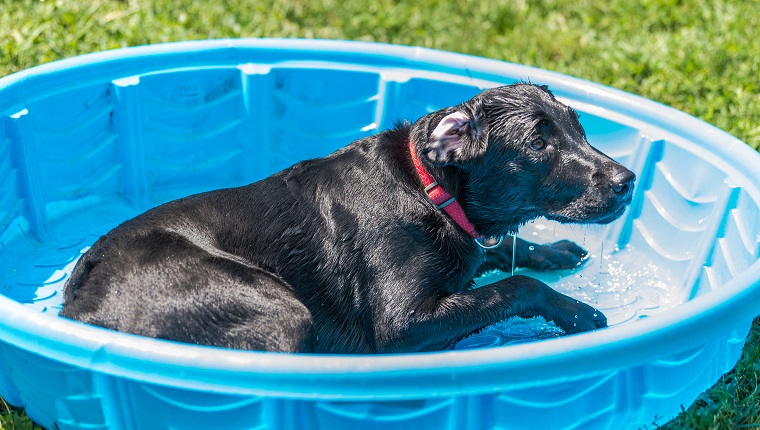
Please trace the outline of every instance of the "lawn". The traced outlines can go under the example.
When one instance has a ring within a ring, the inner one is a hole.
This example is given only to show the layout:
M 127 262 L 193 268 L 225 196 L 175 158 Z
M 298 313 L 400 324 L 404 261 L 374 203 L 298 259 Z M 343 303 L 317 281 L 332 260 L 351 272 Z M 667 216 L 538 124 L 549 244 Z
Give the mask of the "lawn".
M 398 1 L 392 0 L 263 0 L 259 1 L 153 0 L 0 0 L 0 76 L 50 61 L 99 50 L 171 41 L 234 37 L 295 37 L 362 40 L 421 46 L 476 55 L 531 65 L 599 82 L 673 106 L 724 129 L 760 150 L 760 3 L 756 0 L 740 1 L 645 1 L 613 0 L 609 1 L 443 0 Z M 760 343 L 760 323 L 756 320 L 741 359 L 734 370 L 665 427 L 675 429 L 760 427 L 760 394 L 758 390 Z M 24 427 L 0 400 L 0 429 Z

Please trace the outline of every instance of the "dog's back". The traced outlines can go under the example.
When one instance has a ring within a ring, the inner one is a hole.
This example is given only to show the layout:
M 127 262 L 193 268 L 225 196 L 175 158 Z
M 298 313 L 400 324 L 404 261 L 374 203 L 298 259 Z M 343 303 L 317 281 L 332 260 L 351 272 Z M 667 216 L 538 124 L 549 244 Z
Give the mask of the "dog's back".
M 385 314 L 393 310 L 372 303 L 419 299 L 405 294 L 413 290 L 403 285 L 389 291 L 364 288 L 385 272 L 408 266 L 446 225 L 440 214 L 430 212 L 427 201 L 419 197 L 403 152 L 407 151 L 408 126 L 401 127 L 357 142 L 325 158 L 305 161 L 259 182 L 239 188 L 217 190 L 167 203 L 119 226 L 98 241 L 78 263 L 66 288 L 63 316 L 120 331 L 173 340 L 246 349 L 329 352 L 370 352 L 375 349 L 373 320 L 394 317 Z M 452 267 L 469 268 L 450 280 L 452 291 L 462 284 L 462 278 L 472 278 L 479 256 L 475 253 L 467 265 L 452 260 L 458 253 L 423 255 L 440 260 L 434 264 L 412 265 L 421 268 L 419 288 L 426 278 L 442 281 L 438 288 L 446 286 L 439 273 L 453 274 Z M 288 345 L 272 344 L 273 339 L 299 338 Z

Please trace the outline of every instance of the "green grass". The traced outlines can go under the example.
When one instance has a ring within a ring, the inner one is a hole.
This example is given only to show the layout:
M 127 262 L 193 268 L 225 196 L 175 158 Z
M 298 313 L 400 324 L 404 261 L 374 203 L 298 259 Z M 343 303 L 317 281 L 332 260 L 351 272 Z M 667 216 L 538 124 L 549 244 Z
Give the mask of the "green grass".
M 41 428 L 37 426 L 21 411 L 8 405 L 4 400 L 0 398 L 0 430 L 37 430 Z
M 162 42 L 229 37 L 297 37 L 363 40 L 422 46 L 477 55 L 545 68 L 613 86 L 676 107 L 727 131 L 760 150 L 760 1 L 741 1 L 613 0 L 561 1 L 493 0 L 489 1 L 441 0 L 400 1 L 390 0 L 188 1 L 148 0 L 0 0 L 0 76 L 43 63 L 93 51 Z M 757 359 L 760 354 L 760 327 L 757 320 L 737 368 L 709 390 L 690 408 L 665 427 L 675 429 L 760 427 Z M 12 428 L 8 416 L 0 406 L 2 428 Z

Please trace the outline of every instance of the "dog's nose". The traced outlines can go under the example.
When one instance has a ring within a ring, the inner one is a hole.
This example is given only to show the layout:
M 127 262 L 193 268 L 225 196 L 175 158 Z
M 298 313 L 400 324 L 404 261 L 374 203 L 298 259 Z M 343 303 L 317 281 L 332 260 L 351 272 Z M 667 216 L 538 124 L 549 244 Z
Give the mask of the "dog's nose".
M 624 167 L 620 166 L 616 171 L 611 180 L 610 185 L 613 190 L 616 194 L 626 194 L 631 190 L 633 183 L 636 179 L 636 175 L 632 172 Z

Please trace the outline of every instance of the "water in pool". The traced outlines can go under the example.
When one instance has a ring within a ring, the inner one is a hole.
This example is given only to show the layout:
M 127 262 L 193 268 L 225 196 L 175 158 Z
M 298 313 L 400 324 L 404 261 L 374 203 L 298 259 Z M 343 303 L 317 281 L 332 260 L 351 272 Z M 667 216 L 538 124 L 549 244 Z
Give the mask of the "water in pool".
M 666 268 L 651 260 L 649 255 L 630 246 L 617 250 L 613 241 L 603 241 L 611 227 L 564 225 L 544 220 L 539 220 L 522 227 L 518 236 L 531 242 L 545 243 L 568 238 L 589 250 L 589 256 L 582 266 L 575 269 L 549 272 L 537 272 L 518 268 L 515 272 L 540 279 L 559 291 L 596 308 L 605 314 L 610 326 L 625 324 L 677 305 L 682 298 L 677 293 L 673 277 Z M 63 285 L 68 274 L 72 271 L 78 257 L 88 249 L 90 244 L 110 229 L 110 222 L 107 226 L 92 229 L 86 234 L 76 234 L 77 228 L 73 225 L 61 230 L 72 232 L 71 237 L 56 244 L 42 244 L 20 251 L 19 259 L 34 262 L 19 272 L 12 271 L 8 276 L 16 281 L 0 285 L 0 293 L 41 311 L 57 314 L 61 307 Z M 540 318 L 526 320 L 515 318 L 488 327 L 484 330 L 459 342 L 454 349 L 464 349 L 506 345 L 555 338 L 563 334 L 562 330 Z M 492 272 L 476 279 L 476 285 L 484 285 L 509 276 L 510 273 Z

